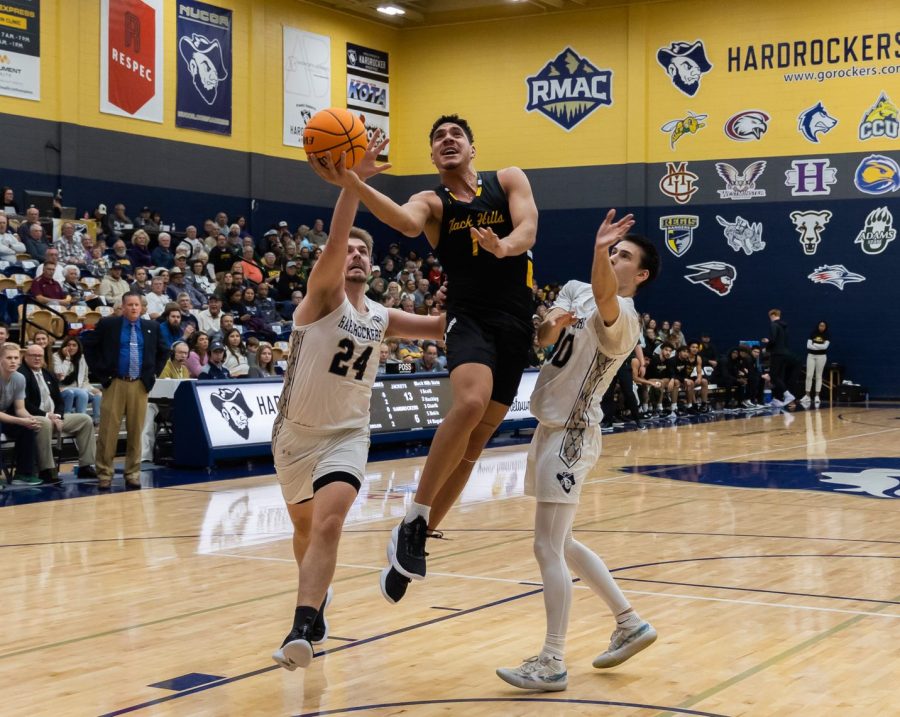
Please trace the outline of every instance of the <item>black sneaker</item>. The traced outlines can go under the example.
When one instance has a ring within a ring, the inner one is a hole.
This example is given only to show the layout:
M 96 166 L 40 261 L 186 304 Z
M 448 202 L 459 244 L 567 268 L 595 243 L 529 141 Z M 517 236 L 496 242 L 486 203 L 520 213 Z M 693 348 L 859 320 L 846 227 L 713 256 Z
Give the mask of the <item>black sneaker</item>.
M 380 585 L 382 594 L 387 601 L 391 604 L 396 604 L 404 597 L 411 580 L 398 572 L 392 565 L 383 569 L 380 576 Z
M 313 650 L 311 640 L 311 624 L 305 624 L 300 628 L 294 628 L 287 636 L 279 649 L 274 652 L 272 656 L 274 661 L 287 670 L 294 671 L 297 667 L 306 668 L 310 663 L 313 656 Z
M 77 472 L 77 478 L 82 479 L 98 478 L 98 475 L 94 466 L 92 465 L 87 465 L 83 466 L 79 466 Z
M 310 640 L 313 645 L 318 645 L 326 641 L 329 633 L 329 627 L 328 622 L 325 616 L 325 611 L 332 600 L 333 596 L 333 586 L 329 586 L 319 611 L 315 619 L 312 624 L 310 632 Z
M 426 561 L 425 544 L 427 533 L 427 522 L 421 515 L 410 522 L 403 522 L 394 529 L 392 538 L 395 544 L 395 551 L 391 559 L 392 565 L 399 573 L 407 578 L 421 580 L 425 578 L 426 572 Z

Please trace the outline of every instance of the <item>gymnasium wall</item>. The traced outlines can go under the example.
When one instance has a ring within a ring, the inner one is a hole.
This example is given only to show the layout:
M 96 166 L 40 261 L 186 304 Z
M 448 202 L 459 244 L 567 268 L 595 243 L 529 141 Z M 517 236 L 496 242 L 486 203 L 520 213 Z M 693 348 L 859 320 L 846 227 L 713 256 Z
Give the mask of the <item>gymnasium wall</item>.
M 478 169 L 517 165 L 527 170 L 541 214 L 535 257 L 539 281 L 586 278 L 593 232 L 607 206 L 636 213 L 638 229 L 658 242 L 665 266 L 658 282 L 639 297 L 638 306 L 659 318 L 682 318 L 689 337 L 709 329 L 720 349 L 767 334 L 767 308 L 784 308 L 797 354 L 804 354 L 805 335 L 821 317 L 831 323 L 834 343 L 831 359 L 847 364 L 850 377 L 868 385 L 873 395 L 900 396 L 900 386 L 888 357 L 900 350 L 890 311 L 900 297 L 895 275 L 898 162 L 896 103 L 900 101 L 900 7 L 890 3 L 854 6 L 823 0 L 814 6 L 766 0 L 757 3 L 665 2 L 400 31 L 291 0 L 221 2 L 234 10 L 234 130 L 230 138 L 174 128 L 174 69 L 166 64 L 165 122 L 161 125 L 99 114 L 97 1 L 44 0 L 43 55 L 44 101 L 0 99 L 4 145 L 0 158 L 0 182 L 24 186 L 17 178 L 63 185 L 67 202 L 84 207 L 99 195 L 133 205 L 159 200 L 181 224 L 214 206 L 249 215 L 256 226 L 281 218 L 308 222 L 312 214 L 327 216 L 334 194 L 309 173 L 301 150 L 282 146 L 281 24 L 331 36 L 334 104 L 340 104 L 345 85 L 343 49 L 347 40 L 391 53 L 391 175 L 377 178 L 382 189 L 399 199 L 436 182 L 428 156 L 427 133 L 436 114 L 459 111 L 475 128 Z M 699 87 L 679 91 L 656 58 L 660 48 L 700 41 L 711 68 L 700 76 Z M 529 80 L 543 71 L 560 83 L 608 91 L 605 97 L 529 109 Z M 174 8 L 167 4 L 166 57 L 172 57 Z M 812 112 L 804 137 L 799 115 L 821 102 L 828 117 Z M 786 173 L 799 171 L 819 180 L 789 187 Z M 821 239 L 811 254 L 801 246 L 801 233 Z M 675 139 L 673 133 L 685 119 L 689 131 Z M 871 114 L 885 135 L 872 136 Z M 386 241 L 395 236 L 382 227 L 375 234 Z M 761 173 L 753 174 L 751 163 L 765 161 Z M 729 192 L 723 173 L 739 184 Z M 858 169 L 866 192 L 853 184 Z

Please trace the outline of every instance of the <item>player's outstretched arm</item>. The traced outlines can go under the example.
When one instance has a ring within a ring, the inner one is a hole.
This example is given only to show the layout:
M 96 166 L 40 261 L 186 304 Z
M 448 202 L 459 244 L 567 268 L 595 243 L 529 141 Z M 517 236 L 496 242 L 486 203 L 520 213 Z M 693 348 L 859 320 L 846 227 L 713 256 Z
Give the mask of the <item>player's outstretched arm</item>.
M 634 223 L 633 215 L 628 214 L 616 223 L 614 209 L 610 209 L 596 234 L 591 277 L 591 285 L 598 311 L 605 324 L 612 325 L 619 316 L 619 306 L 617 297 L 618 283 L 610 261 L 610 248 L 624 238 Z
M 507 237 L 499 238 L 490 228 L 482 229 L 472 227 L 470 231 L 473 239 L 477 240 L 482 247 L 499 258 L 519 255 L 527 251 L 535 244 L 538 218 L 538 212 L 529 181 L 523 171 L 517 167 L 509 167 L 498 172 L 498 178 L 507 196 L 513 230 Z
M 440 340 L 444 338 L 446 323 L 444 312 L 437 316 L 424 316 L 413 314 L 397 309 L 388 309 L 389 320 L 385 336 L 399 336 L 409 338 Z
M 537 336 L 539 345 L 543 348 L 548 346 L 557 342 L 561 333 L 566 327 L 574 325 L 577 321 L 577 317 L 574 312 L 554 306 L 547 314 L 537 329 Z

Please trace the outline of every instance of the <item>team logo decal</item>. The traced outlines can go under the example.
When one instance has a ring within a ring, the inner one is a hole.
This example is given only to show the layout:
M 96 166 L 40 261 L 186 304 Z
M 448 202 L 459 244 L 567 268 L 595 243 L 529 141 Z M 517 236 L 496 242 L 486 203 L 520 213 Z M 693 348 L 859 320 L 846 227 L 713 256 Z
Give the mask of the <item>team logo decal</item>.
M 561 472 L 556 475 L 561 487 L 566 494 L 569 494 L 575 485 L 575 478 L 573 474 L 569 472 Z
M 727 137 L 736 141 L 748 141 L 759 140 L 767 133 L 770 117 L 766 112 L 759 110 L 747 110 L 738 113 L 729 118 L 724 125 L 724 131 Z
M 879 498 L 900 498 L 900 470 L 894 469 L 872 468 L 857 472 L 831 472 L 823 473 L 819 479 L 822 483 L 846 487 L 835 487 L 834 491 L 851 493 Z
M 687 266 L 695 273 L 683 275 L 692 284 L 701 284 L 718 295 L 723 296 L 729 294 L 734 284 L 737 272 L 735 267 L 724 262 L 712 261 Z
M 183 35 L 179 40 L 179 54 L 191 73 L 194 88 L 206 104 L 211 105 L 216 101 L 218 85 L 228 78 L 220 44 L 218 39 L 211 41 L 203 35 L 193 34 L 189 37 Z
M 766 196 L 766 190 L 756 188 L 756 181 L 760 178 L 766 167 L 766 161 L 760 160 L 751 163 L 743 172 L 739 172 L 735 167 L 730 164 L 722 162 L 716 163 L 715 167 L 718 174 L 725 182 L 725 190 L 717 190 L 722 199 L 740 200 Z
M 687 204 L 698 189 L 695 183 L 699 180 L 697 175 L 687 169 L 687 162 L 682 162 L 678 164 L 667 162 L 667 172 L 660 180 L 659 187 L 663 194 L 672 198 L 679 204 Z
M 679 41 L 671 43 L 669 46 L 660 48 L 657 53 L 657 61 L 665 71 L 675 87 L 683 93 L 689 96 L 694 96 L 699 89 L 701 79 L 703 74 L 712 70 L 712 65 L 709 61 L 702 41 L 697 40 L 693 44 Z
M 832 185 L 836 184 L 837 169 L 830 167 L 830 159 L 811 159 L 791 160 L 792 169 L 785 171 L 786 177 L 785 185 L 791 188 L 792 196 L 809 196 L 830 195 Z
M 706 125 L 702 122 L 709 116 L 705 114 L 697 115 L 688 110 L 688 116 L 682 119 L 674 120 L 668 122 L 661 127 L 661 131 L 670 133 L 670 146 L 673 150 L 676 143 L 683 136 L 687 134 L 695 134 Z
M 232 430 L 244 439 L 248 438 L 250 433 L 249 420 L 254 414 L 248 405 L 240 389 L 222 387 L 209 396 L 213 405 Z
M 886 92 L 882 92 L 876 102 L 864 115 L 859 127 L 859 140 L 865 140 L 882 137 L 893 139 L 900 137 L 900 113 L 897 106 L 891 102 Z
M 798 130 L 808 141 L 815 143 L 819 143 L 819 134 L 826 134 L 834 128 L 838 122 L 838 120 L 830 116 L 824 107 L 822 101 L 804 111 L 799 115 L 798 122 Z
M 863 252 L 870 255 L 880 254 L 886 249 L 888 244 L 896 238 L 897 232 L 893 227 L 893 217 L 887 207 L 880 207 L 870 212 L 865 221 L 864 226 L 853 242 L 860 245 Z
M 808 277 L 813 283 L 820 284 L 829 284 L 843 290 L 845 284 L 865 281 L 865 277 L 859 274 L 847 270 L 845 266 L 840 264 L 834 265 L 824 265 L 815 269 Z
M 796 230 L 800 235 L 800 242 L 806 255 L 814 255 L 822 239 L 821 235 L 832 216 L 832 212 L 828 210 L 821 211 L 807 211 L 803 212 L 795 211 L 789 214 Z
M 612 70 L 597 68 L 588 60 L 578 55 L 571 47 L 567 47 L 557 57 L 546 64 L 536 75 L 526 78 L 528 93 L 527 112 L 537 110 L 568 131 L 572 129 L 597 109 L 612 104 Z
M 864 158 L 857 168 L 854 177 L 854 184 L 860 191 L 870 194 L 883 194 L 900 190 L 900 166 L 892 159 L 886 156 L 876 154 Z
M 677 257 L 683 256 L 692 245 L 693 232 L 699 225 L 699 217 L 692 215 L 671 215 L 660 217 L 660 229 L 664 231 L 666 248 Z
M 735 222 L 731 223 L 717 214 L 716 218 L 720 225 L 724 227 L 724 234 L 729 246 L 736 252 L 743 250 L 747 256 L 764 249 L 766 245 L 762 238 L 763 225 L 758 222 L 751 223 L 740 216 L 736 217 Z

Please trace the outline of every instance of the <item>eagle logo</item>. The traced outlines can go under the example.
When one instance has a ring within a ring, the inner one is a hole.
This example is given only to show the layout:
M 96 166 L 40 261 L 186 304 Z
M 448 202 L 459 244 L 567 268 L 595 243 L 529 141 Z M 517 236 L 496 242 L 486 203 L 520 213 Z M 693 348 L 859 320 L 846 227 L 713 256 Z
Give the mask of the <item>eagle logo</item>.
M 683 275 L 692 284 L 700 284 L 720 296 L 728 295 L 733 288 L 737 273 L 736 268 L 729 264 L 717 261 L 711 261 L 687 266 L 695 273 Z
M 854 184 L 861 192 L 878 195 L 896 191 L 900 188 L 900 167 L 895 160 L 887 156 L 875 154 L 869 156 L 862 160 L 856 170 L 854 177 Z
M 767 133 L 770 117 L 766 112 L 759 110 L 745 110 L 734 115 L 727 120 L 724 126 L 724 131 L 727 137 L 736 141 L 748 141 L 759 140 Z
M 830 116 L 821 101 L 815 105 L 807 109 L 800 114 L 798 118 L 798 130 L 807 140 L 814 143 L 819 143 L 819 134 L 826 134 L 837 125 L 838 120 Z
M 760 160 L 751 163 L 743 172 L 739 172 L 733 165 L 723 162 L 716 163 L 715 168 L 720 177 L 725 181 L 725 189 L 717 190 L 722 199 L 742 200 L 757 197 L 764 197 L 767 192 L 763 189 L 756 189 L 756 183 L 763 173 L 767 164 L 765 160 Z
M 866 280 L 864 276 L 850 271 L 843 265 L 838 264 L 836 265 L 824 265 L 815 269 L 808 277 L 813 283 L 822 284 L 830 284 L 842 290 L 847 283 L 858 283 Z

